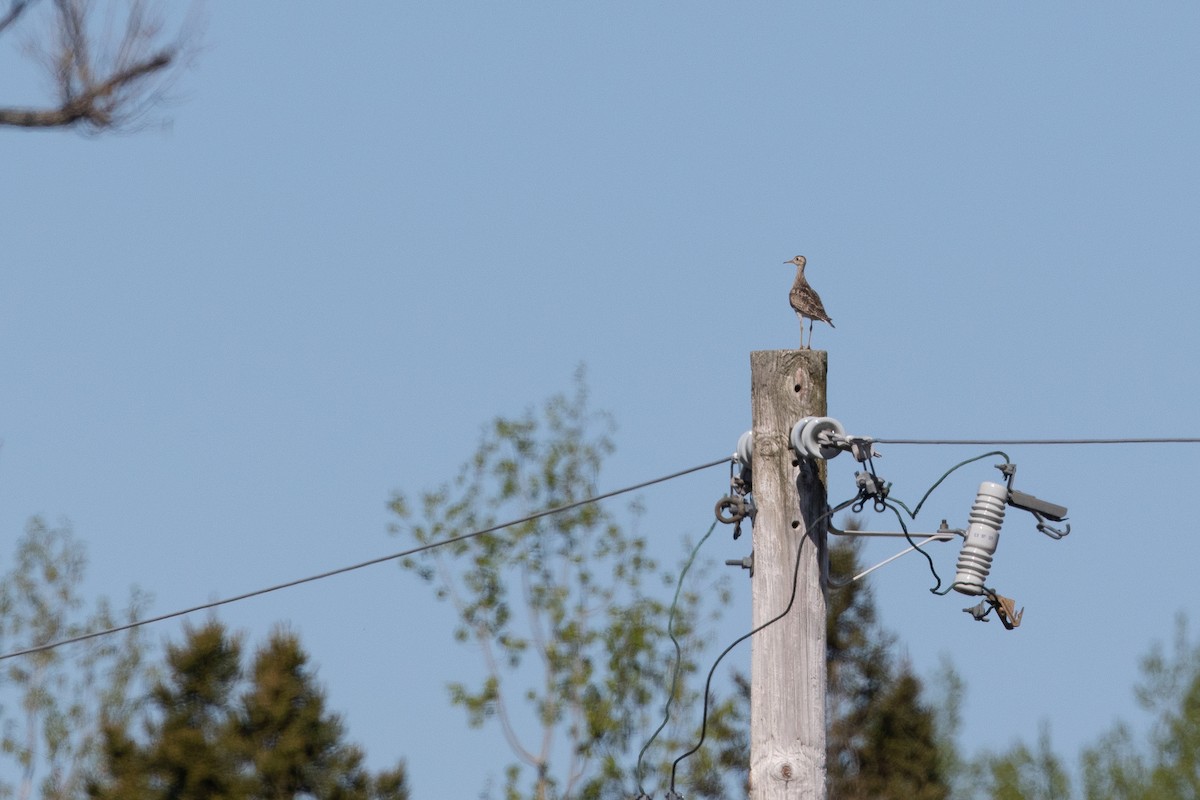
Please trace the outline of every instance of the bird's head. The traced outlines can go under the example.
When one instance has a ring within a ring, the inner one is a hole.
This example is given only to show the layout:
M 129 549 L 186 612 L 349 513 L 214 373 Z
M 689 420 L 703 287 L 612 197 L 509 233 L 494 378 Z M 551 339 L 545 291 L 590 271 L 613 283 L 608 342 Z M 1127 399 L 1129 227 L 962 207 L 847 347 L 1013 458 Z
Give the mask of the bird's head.
M 806 258 L 801 255 L 797 255 L 792 259 L 783 263 L 788 264 L 792 264 L 801 270 L 803 270 L 806 264 Z

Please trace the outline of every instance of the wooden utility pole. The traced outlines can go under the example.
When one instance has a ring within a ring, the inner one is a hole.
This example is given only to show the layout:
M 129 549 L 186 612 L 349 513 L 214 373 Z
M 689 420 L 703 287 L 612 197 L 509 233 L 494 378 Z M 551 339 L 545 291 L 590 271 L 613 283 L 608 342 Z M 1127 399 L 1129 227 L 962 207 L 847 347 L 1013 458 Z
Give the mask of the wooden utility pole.
M 826 415 L 827 352 L 804 350 L 796 351 L 759 351 L 751 353 L 751 390 L 753 439 L 752 482 L 757 511 L 753 524 L 752 624 L 756 628 L 783 613 L 791 597 L 797 575 L 795 600 L 786 616 L 753 635 L 751 642 L 752 669 L 750 751 L 750 800 L 824 799 L 826 795 L 826 605 L 822 575 L 826 554 L 824 462 L 797 458 L 789 446 L 790 427 L 802 417 Z

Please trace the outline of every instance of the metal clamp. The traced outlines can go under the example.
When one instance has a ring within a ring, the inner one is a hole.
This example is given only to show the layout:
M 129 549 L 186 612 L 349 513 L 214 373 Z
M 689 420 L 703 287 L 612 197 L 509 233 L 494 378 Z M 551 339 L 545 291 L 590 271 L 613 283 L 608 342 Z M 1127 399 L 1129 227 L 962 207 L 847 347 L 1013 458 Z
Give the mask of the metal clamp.
M 752 495 L 752 482 L 751 461 L 753 446 L 753 433 L 748 431 L 739 438 L 737 452 L 731 461 L 730 470 L 730 493 L 717 501 L 714 511 L 717 520 L 722 523 L 735 525 L 733 536 L 735 540 L 741 536 L 741 521 L 747 518 L 753 520 L 757 510 Z
M 978 621 L 988 622 L 987 618 L 994 609 L 1003 626 L 1009 630 L 1013 630 L 1021 624 L 1024 609 L 1016 610 L 1014 600 L 1000 595 L 990 589 L 985 591 L 984 599 L 975 606 L 963 609 L 964 613 L 969 613 Z
M 1072 526 L 1068 523 L 1063 530 L 1045 523 L 1047 519 L 1056 522 L 1066 522 L 1068 511 L 1066 507 L 1043 500 L 1032 495 L 1012 488 L 1012 482 L 1015 477 L 1016 465 L 1009 463 L 996 466 L 1007 478 L 1008 497 L 1007 504 L 1019 509 L 1030 512 L 1037 520 L 1037 530 L 1055 540 L 1061 539 L 1070 533 Z

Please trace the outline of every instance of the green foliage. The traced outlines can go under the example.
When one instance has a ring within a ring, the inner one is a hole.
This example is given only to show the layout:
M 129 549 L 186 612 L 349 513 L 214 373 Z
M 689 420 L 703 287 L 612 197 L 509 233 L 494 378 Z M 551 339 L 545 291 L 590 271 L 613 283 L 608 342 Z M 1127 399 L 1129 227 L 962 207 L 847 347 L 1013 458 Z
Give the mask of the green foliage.
M 503 792 L 506 798 L 620 797 L 632 793 L 638 779 L 631 772 L 638 748 L 657 724 L 670 689 L 675 654 L 666 635 L 668 607 L 660 595 L 674 586 L 677 573 L 664 574 L 647 552 L 645 538 L 628 533 L 605 506 L 591 504 L 429 551 L 403 565 L 429 582 L 437 596 L 453 603 L 460 622 L 454 637 L 477 644 L 487 676 L 476 684 L 451 683 L 450 701 L 463 708 L 471 725 L 497 724 L 516 760 L 507 768 Z M 452 481 L 412 502 L 398 494 L 390 507 L 399 520 L 393 529 L 426 544 L 475 531 L 543 509 L 565 505 L 596 495 L 596 476 L 612 448 L 610 420 L 589 411 L 582 372 L 571 396 L 553 396 L 539 411 L 491 422 L 477 450 Z M 672 629 L 683 646 L 682 676 L 673 707 L 688 708 L 696 697 L 685 688 L 697 669 L 691 656 L 701 628 L 698 594 L 684 586 Z M 670 731 L 655 744 L 657 760 L 680 751 Z M 657 761 L 646 782 L 652 790 L 663 771 Z
M 407 800 L 408 793 L 403 765 L 373 777 L 362 767 L 362 751 L 345 742 L 341 719 L 327 711 L 324 697 L 296 635 L 278 629 L 254 655 L 249 671 L 244 670 L 241 642 L 214 621 L 187 631 L 184 643 L 168 647 L 165 674 L 152 689 L 143 734 L 135 739 L 122 724 L 105 727 L 103 768 L 90 782 L 87 795 L 94 800 L 344 800 Z
M 734 673 L 735 694 L 723 701 L 710 703 L 707 740 L 712 744 L 703 748 L 694 755 L 688 765 L 687 797 L 715 799 L 745 797 L 749 790 L 749 725 L 750 681 L 743 675 Z
M 905 664 L 897 668 L 891 656 L 892 638 L 877 623 L 874 600 L 868 584 L 854 581 L 830 593 L 827 605 L 827 676 L 828 698 L 827 767 L 828 795 L 831 800 L 943 800 L 950 795 L 939 750 L 936 715 L 921 699 L 921 683 Z M 835 583 L 860 572 L 858 540 L 839 540 L 829 547 L 830 574 Z M 844 525 L 846 529 L 858 528 L 853 520 Z
M 1139 741 L 1128 724 L 1119 722 L 1081 754 L 1082 796 L 1088 800 L 1181 800 L 1200 798 L 1200 646 L 1190 641 L 1185 620 L 1180 616 L 1171 653 L 1156 643 L 1142 662 L 1142 681 L 1134 688 L 1138 702 L 1151 716 L 1153 722 L 1145 741 Z M 1073 796 L 1067 775 L 1058 756 L 1051 750 L 1049 732 L 1043 726 L 1035 749 L 1019 742 L 1002 754 L 983 754 L 966 770 L 974 779 L 973 796 L 1011 800 L 1059 800 Z
M 1172 652 L 1169 656 L 1161 644 L 1154 645 L 1142 663 L 1142 682 L 1135 689 L 1136 700 L 1154 719 L 1145 749 L 1138 747 L 1126 724 L 1119 724 L 1083 755 L 1085 797 L 1124 800 L 1157 800 L 1169 798 L 1200 798 L 1200 645 L 1190 642 L 1185 617 L 1179 616 Z
M 1061 761 L 1051 748 L 1049 729 L 1042 725 L 1036 748 L 1032 750 L 1023 743 L 1018 743 L 1001 755 L 985 755 L 976 767 L 976 772 L 980 774 L 986 796 L 995 800 L 1065 800 L 1070 797 L 1070 782 Z
M 306 655 L 294 634 L 279 630 L 255 656 L 250 686 L 242 696 L 236 723 L 236 741 L 241 759 L 248 763 L 258 785 L 255 794 L 264 798 L 289 798 L 305 793 L 317 796 L 335 796 L 334 788 L 349 792 L 361 778 L 362 754 L 357 748 L 343 744 L 344 729 L 340 720 L 326 711 L 324 694 L 315 683 Z
M 16 785 L 0 778 L 0 796 L 39 797 L 54 800 L 77 797 L 98 752 L 102 713 L 115 722 L 126 720 L 133 709 L 129 697 L 143 673 L 145 648 L 136 630 L 16 658 L 0 664 L 0 679 L 5 699 L 15 698 L 15 703 L 6 703 L 0 735 L 0 756 L 16 768 L 2 773 L 20 776 Z M 135 590 L 123 618 L 116 618 L 109 603 L 101 599 L 89 613 L 79 591 L 86 569 L 85 549 L 66 525 L 53 527 L 34 517 L 17 543 L 14 564 L 0 579 L 0 649 L 11 651 L 45 644 L 137 618 L 145 602 Z
M 961 711 L 965 690 L 965 682 L 947 655 L 943 654 L 938 669 L 930 683 L 938 694 L 933 701 L 936 745 L 938 753 L 940 772 L 950 789 L 952 798 L 965 798 L 971 796 L 970 787 L 973 783 L 972 766 L 963 756 L 958 744 L 958 736 L 961 729 Z

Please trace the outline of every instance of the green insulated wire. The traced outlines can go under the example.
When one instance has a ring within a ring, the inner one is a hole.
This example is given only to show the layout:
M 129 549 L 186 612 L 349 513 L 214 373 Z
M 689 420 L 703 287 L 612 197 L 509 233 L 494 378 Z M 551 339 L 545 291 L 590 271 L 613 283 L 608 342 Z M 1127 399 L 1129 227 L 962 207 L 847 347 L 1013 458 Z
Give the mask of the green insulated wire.
M 897 504 L 907 512 L 910 518 L 915 519 L 921 508 L 932 493 L 954 472 L 964 466 L 991 456 L 998 455 L 1003 457 L 1006 463 L 1011 463 L 1009 456 L 1002 451 L 996 450 L 979 455 L 961 462 L 948 469 L 924 494 L 913 510 L 909 510 L 904 503 L 896 499 L 889 498 L 890 502 Z
M 700 549 L 716 528 L 717 520 L 714 521 L 707 532 L 694 547 L 680 574 L 670 609 L 667 631 L 675 650 L 675 663 L 672 675 L 671 689 L 664 706 L 664 718 L 662 722 L 639 752 L 635 773 L 640 794 L 647 795 L 642 787 L 643 761 L 645 754 L 655 740 L 668 724 L 670 719 L 670 708 L 677 691 L 682 663 L 682 649 L 673 632 L 673 626 L 682 586 L 686 575 L 693 563 Z

